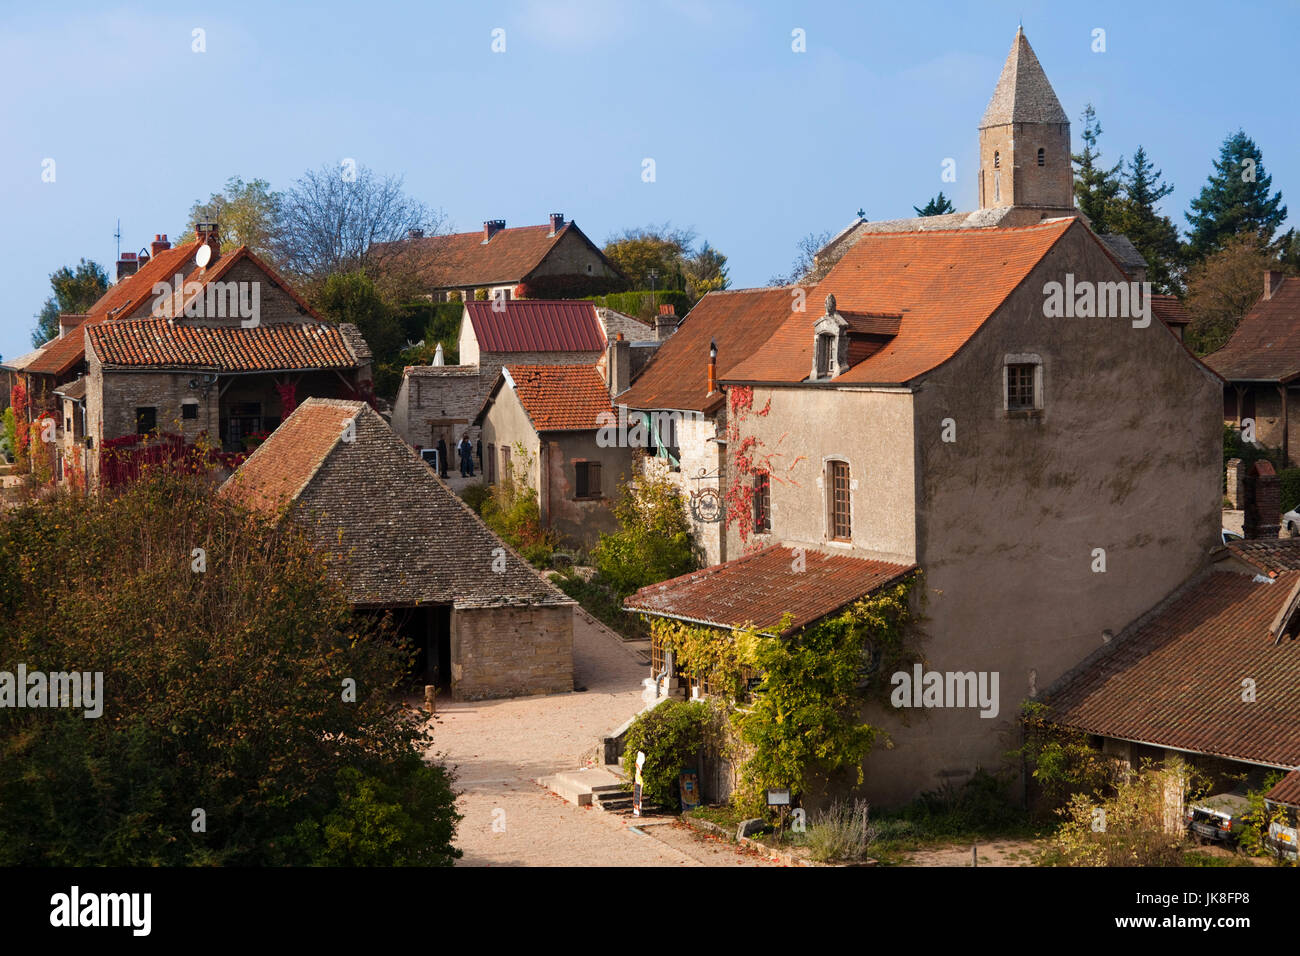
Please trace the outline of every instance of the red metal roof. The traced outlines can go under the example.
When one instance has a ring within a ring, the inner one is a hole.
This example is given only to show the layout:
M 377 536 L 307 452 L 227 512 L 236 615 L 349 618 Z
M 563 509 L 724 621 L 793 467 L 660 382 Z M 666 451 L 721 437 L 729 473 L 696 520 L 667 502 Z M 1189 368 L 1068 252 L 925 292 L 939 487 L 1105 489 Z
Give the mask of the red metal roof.
M 515 391 L 536 431 L 561 430 L 593 430 L 599 428 L 598 417 L 602 413 L 614 414 L 605 382 L 599 370 L 591 365 L 511 365 L 506 367 L 515 385 Z
M 764 630 L 774 628 L 788 611 L 794 617 L 785 635 L 795 631 L 902 577 L 915 567 L 841 555 L 830 555 L 814 549 L 803 549 L 801 562 L 792 548 L 774 545 L 746 556 L 641 589 L 623 601 L 626 609 L 730 629 L 748 625 Z
M 504 303 L 474 302 L 465 304 L 481 353 L 580 351 L 603 352 L 605 345 L 605 338 L 593 303 L 586 301 L 513 300 Z
M 1291 768 L 1300 766 L 1300 640 L 1285 636 L 1279 645 L 1269 635 L 1270 626 L 1300 578 L 1300 571 L 1288 570 L 1269 581 L 1247 573 L 1213 571 L 1187 585 L 1161 612 L 1137 626 L 1131 635 L 1122 635 L 1095 660 L 1083 667 L 1047 700 L 1058 723 L 1090 733 L 1192 752 Z M 1243 700 L 1245 678 L 1252 680 L 1255 700 Z

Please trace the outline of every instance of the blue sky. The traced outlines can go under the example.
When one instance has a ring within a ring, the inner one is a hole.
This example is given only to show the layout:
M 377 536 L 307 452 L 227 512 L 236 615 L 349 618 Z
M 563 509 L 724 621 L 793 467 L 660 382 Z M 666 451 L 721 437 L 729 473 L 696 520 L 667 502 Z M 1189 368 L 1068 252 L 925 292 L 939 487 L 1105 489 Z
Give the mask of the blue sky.
M 1295 47 L 1300 9 L 1295 2 L 1254 3 L 1236 12 L 1208 2 L 1059 4 L 989 0 L 978 4 L 541 0 L 513 3 L 359 2 L 154 4 L 72 3 L 20 6 L 6 0 L 0 10 L 0 67 L 6 75 L 0 100 L 0 283 L 4 287 L 0 356 L 27 352 L 34 315 L 49 293 L 48 273 L 85 256 L 113 271 L 117 218 L 124 250 L 140 249 L 159 231 L 176 238 L 191 205 L 237 174 L 285 188 L 305 170 L 349 157 L 382 173 L 402 173 L 409 193 L 445 211 L 459 232 L 477 229 L 486 218 L 533 225 L 559 210 L 601 244 L 611 232 L 652 222 L 692 228 L 729 256 L 733 287 L 761 285 L 790 266 L 800 236 L 845 225 L 860 206 L 872 220 L 902 216 L 943 188 L 961 209 L 974 208 L 977 128 L 1020 20 L 1070 119 L 1077 151 L 1082 107 L 1091 100 L 1103 125 L 1102 150 L 1111 163 L 1140 143 L 1177 189 L 1164 206 L 1179 225 L 1225 135 L 1241 126 L 1262 147 L 1265 167 L 1300 220 L 1300 124 L 1295 123 Z M 956 159 L 957 183 L 941 183 L 941 163 Z M 505 29 L 506 52 L 491 52 L 493 29 Z M 206 53 L 191 51 L 194 28 L 206 33 Z M 641 181 L 645 157 L 656 162 L 656 182 Z M 1092 52 L 1095 28 L 1106 30 L 1106 52 Z M 790 49 L 795 28 L 805 31 L 807 52 Z M 40 179 L 45 158 L 55 159 L 55 183 Z

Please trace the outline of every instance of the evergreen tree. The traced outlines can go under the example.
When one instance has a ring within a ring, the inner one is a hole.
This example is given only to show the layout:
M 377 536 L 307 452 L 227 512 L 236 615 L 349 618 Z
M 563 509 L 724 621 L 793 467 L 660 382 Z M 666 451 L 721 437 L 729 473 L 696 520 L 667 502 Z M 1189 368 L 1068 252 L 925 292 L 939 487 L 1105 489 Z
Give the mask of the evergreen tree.
M 1280 191 L 1269 196 L 1272 179 L 1264 169 L 1261 150 L 1241 129 L 1224 140 L 1212 174 L 1198 197 L 1191 202 L 1191 210 L 1186 217 L 1191 227 L 1187 250 L 1189 260 L 1198 261 L 1222 246 L 1227 239 L 1242 232 L 1260 233 L 1269 243 L 1287 215 Z
M 1093 106 L 1087 103 L 1082 117 L 1084 125 L 1082 136 L 1084 147 L 1082 153 L 1072 155 L 1072 160 L 1075 165 L 1074 190 L 1077 207 L 1090 222 L 1094 231 L 1100 234 L 1113 231 L 1110 220 L 1114 212 L 1121 188 L 1122 157 L 1114 167 L 1107 169 L 1100 164 L 1101 153 L 1097 144 L 1102 131 Z
M 1111 218 L 1112 227 L 1131 241 L 1148 263 L 1148 277 L 1156 293 L 1175 293 L 1179 291 L 1178 267 L 1180 254 L 1180 245 L 1177 229 L 1170 218 L 1159 213 L 1155 205 L 1174 191 L 1174 185 L 1162 182 L 1162 171 L 1155 169 L 1140 145 L 1134 154 L 1122 183 L 1123 195 L 1116 203 Z
M 58 336 L 59 330 L 58 318 L 62 314 L 81 314 L 91 307 L 108 289 L 109 283 L 107 274 L 98 263 L 82 258 L 75 269 L 65 266 L 50 275 L 50 279 L 53 295 L 47 299 L 36 316 L 37 324 L 31 335 L 32 344 L 38 347 Z
M 942 191 L 935 197 L 930 199 L 924 207 L 913 207 L 917 215 L 921 217 L 926 217 L 946 214 L 956 212 L 955 207 L 949 198 L 945 197 Z

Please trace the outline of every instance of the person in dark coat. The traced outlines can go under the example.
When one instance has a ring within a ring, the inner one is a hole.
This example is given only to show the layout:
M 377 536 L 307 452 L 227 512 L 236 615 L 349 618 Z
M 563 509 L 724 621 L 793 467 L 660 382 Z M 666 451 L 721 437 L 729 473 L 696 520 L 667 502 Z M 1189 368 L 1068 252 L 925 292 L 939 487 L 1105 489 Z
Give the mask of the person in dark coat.
M 474 466 L 473 459 L 474 449 L 466 432 L 463 436 L 461 441 L 458 446 L 458 451 L 460 459 L 460 465 L 461 477 L 474 477 Z
M 437 443 L 437 452 L 440 477 L 444 478 L 448 478 L 447 467 L 447 461 L 448 449 L 447 444 L 444 438 L 440 437 Z

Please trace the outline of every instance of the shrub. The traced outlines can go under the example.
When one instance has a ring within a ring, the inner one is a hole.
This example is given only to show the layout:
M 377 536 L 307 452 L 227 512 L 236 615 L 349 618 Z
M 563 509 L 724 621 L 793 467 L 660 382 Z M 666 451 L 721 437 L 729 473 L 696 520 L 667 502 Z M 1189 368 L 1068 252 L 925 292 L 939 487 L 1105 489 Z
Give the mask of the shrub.
M 1295 509 L 1300 503 L 1300 468 L 1287 468 L 1279 471 L 1281 498 L 1281 508 L 1284 513 Z
M 637 751 L 647 754 L 642 771 L 643 799 L 671 808 L 680 808 L 679 775 L 697 756 L 705 740 L 706 730 L 711 720 L 710 708 L 705 702 L 668 699 L 657 706 L 639 715 L 630 726 L 625 739 L 624 768 L 629 778 L 635 779 Z
M 877 829 L 869 823 L 869 807 L 866 801 L 856 800 L 852 802 L 835 801 L 817 817 L 808 829 L 807 842 L 812 858 L 818 862 L 841 861 L 859 861 L 865 858 L 868 850 L 877 837 Z
M 532 459 L 520 443 L 515 448 L 515 457 L 510 466 L 511 474 L 491 487 L 489 496 L 482 502 L 480 512 L 485 524 L 535 566 L 548 569 L 559 542 L 554 533 L 542 526 L 537 492 L 531 486 L 528 480 Z
M 640 588 L 690 572 L 698 567 L 696 550 L 681 497 L 672 483 L 663 475 L 643 475 L 622 484 L 613 511 L 619 526 L 617 531 L 602 535 L 591 555 L 602 581 L 619 597 L 625 597 Z
M 670 304 L 674 306 L 675 314 L 680 318 L 684 317 L 695 303 L 684 291 L 670 290 L 657 290 L 652 294 L 649 290 L 612 293 L 605 295 L 592 296 L 591 300 L 599 307 L 609 308 L 621 313 L 652 321 L 658 313 L 661 305 Z
M 484 504 L 492 497 L 492 487 L 483 482 L 464 487 L 461 492 L 461 499 L 478 514 L 482 516 Z

